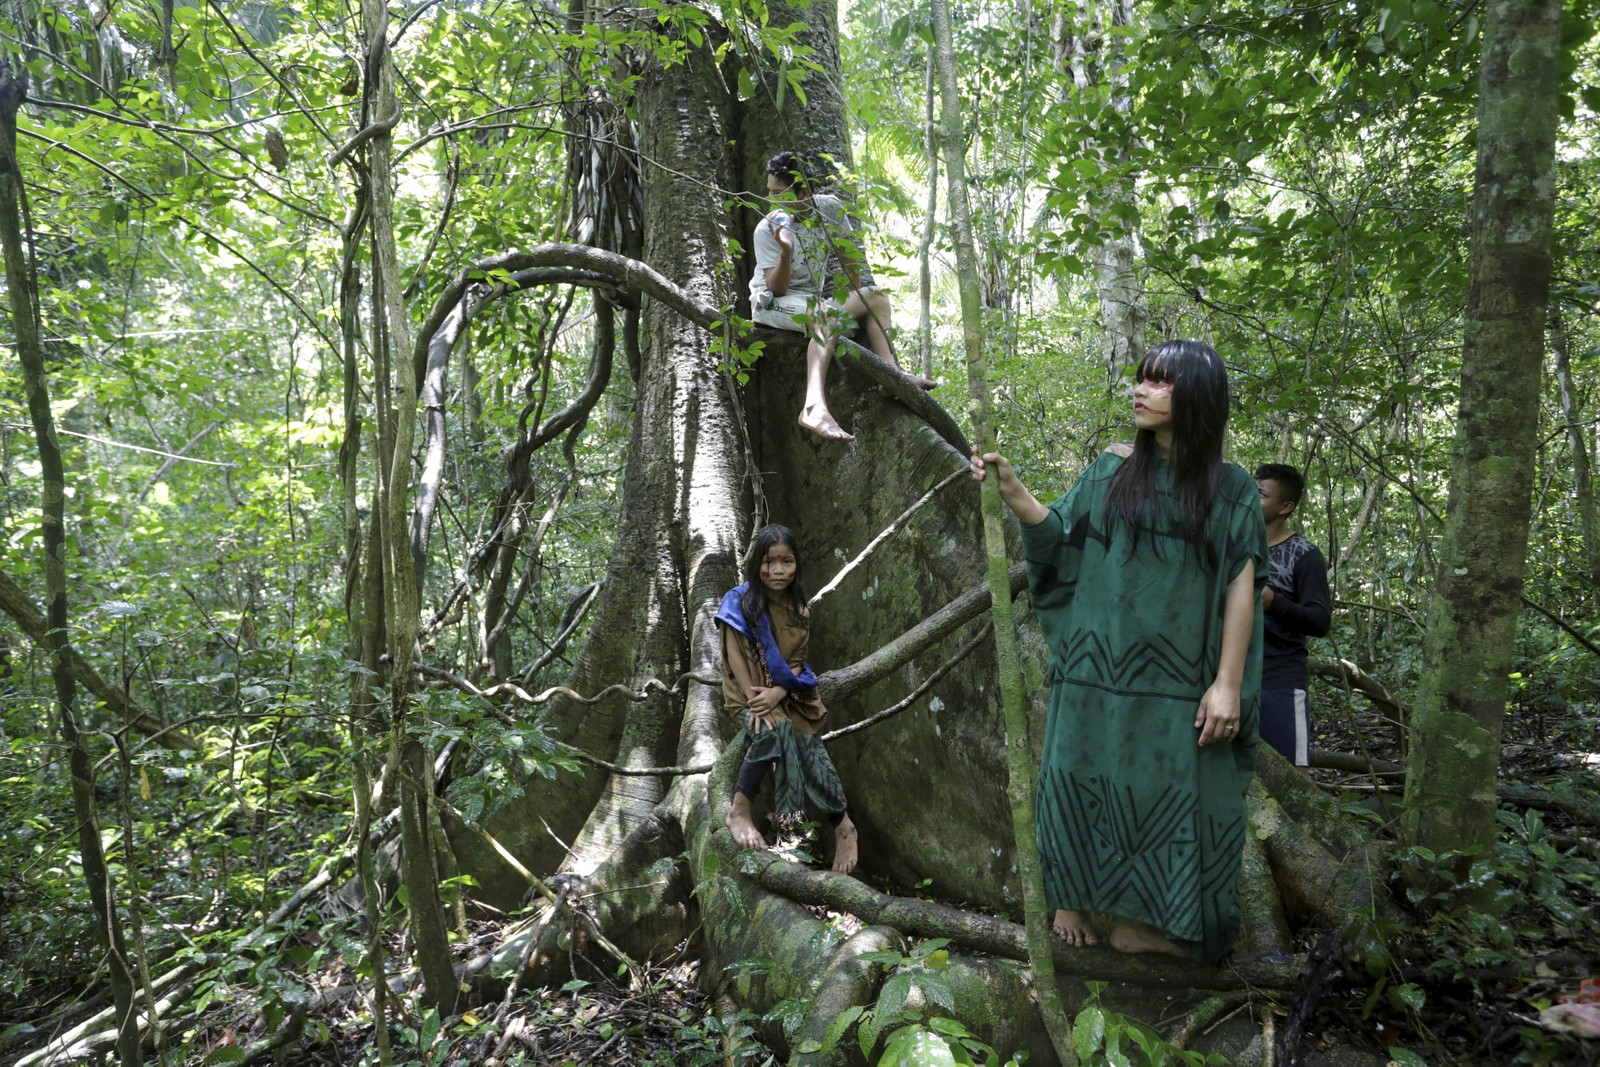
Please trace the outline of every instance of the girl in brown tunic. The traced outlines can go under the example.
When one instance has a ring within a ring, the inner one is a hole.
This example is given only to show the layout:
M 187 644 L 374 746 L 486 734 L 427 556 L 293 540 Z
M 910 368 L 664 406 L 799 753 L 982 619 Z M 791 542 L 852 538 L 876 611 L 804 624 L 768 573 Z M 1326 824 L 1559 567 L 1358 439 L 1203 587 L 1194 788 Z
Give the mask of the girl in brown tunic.
M 806 661 L 809 636 L 809 614 L 799 576 L 799 552 L 793 532 L 782 525 L 770 525 L 759 530 L 745 568 L 746 581 L 724 595 L 717 614 L 723 654 L 724 709 L 739 716 L 748 741 L 726 822 L 738 845 L 765 849 L 766 841 L 752 819 L 750 802 L 769 771 L 774 772 L 775 810 L 779 817 L 809 811 L 827 816 L 836 829 L 835 871 L 848 874 L 858 862 L 857 833 L 848 813 L 842 784 L 819 736 L 827 711 L 817 695 L 816 679 Z

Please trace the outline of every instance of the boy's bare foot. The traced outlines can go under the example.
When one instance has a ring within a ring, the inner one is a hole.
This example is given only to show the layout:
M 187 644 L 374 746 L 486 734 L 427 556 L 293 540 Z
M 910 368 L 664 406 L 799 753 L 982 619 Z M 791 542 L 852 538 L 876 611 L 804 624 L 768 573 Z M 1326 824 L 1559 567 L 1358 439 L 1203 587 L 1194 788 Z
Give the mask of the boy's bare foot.
M 1098 938 L 1089 923 L 1086 914 L 1080 911 L 1068 909 L 1056 909 L 1052 928 L 1056 936 L 1070 946 L 1083 947 L 1098 944 Z
M 926 391 L 930 391 L 938 387 L 940 383 L 911 372 L 905 372 L 920 388 Z M 881 396 L 891 399 L 894 393 L 887 387 L 881 384 L 877 389 Z
M 750 801 L 743 793 L 735 791 L 729 811 L 724 824 L 729 828 L 736 843 L 742 847 L 754 849 L 764 849 L 768 846 L 764 837 L 753 822 Z
M 1159 953 L 1187 959 L 1189 955 L 1156 928 L 1148 924 L 1118 916 L 1108 941 L 1113 948 L 1124 953 Z
M 825 408 L 818 410 L 807 408 L 802 411 L 797 421 L 801 426 L 826 440 L 843 442 L 854 441 L 854 436 L 843 429 Z
M 858 861 L 858 833 L 853 823 L 846 814 L 835 830 L 835 854 L 832 870 L 838 873 L 847 874 L 852 872 Z

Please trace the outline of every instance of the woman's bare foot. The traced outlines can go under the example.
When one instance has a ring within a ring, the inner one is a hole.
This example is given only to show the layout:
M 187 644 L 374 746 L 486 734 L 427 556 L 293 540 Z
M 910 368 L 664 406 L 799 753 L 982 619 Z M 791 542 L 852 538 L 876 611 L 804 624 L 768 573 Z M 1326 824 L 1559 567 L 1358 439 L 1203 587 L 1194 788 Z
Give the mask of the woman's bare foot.
M 729 828 L 736 843 L 742 847 L 754 849 L 764 849 L 768 846 L 764 837 L 754 823 L 749 799 L 743 793 L 735 791 L 729 811 L 724 824 Z
M 835 854 L 832 870 L 838 873 L 847 874 L 852 872 L 858 861 L 858 833 L 852 821 L 846 814 L 835 830 Z
M 1098 938 L 1089 923 L 1087 916 L 1082 911 L 1067 909 L 1057 909 L 1054 916 L 1053 929 L 1055 935 L 1067 944 L 1076 947 L 1085 947 L 1098 943 Z
M 1118 916 L 1108 940 L 1112 948 L 1125 953 L 1159 953 L 1187 959 L 1189 955 L 1156 928 L 1148 924 Z
M 807 406 L 802 412 L 797 420 L 801 426 L 826 440 L 843 442 L 854 441 L 854 436 L 842 428 L 826 408 L 816 409 Z

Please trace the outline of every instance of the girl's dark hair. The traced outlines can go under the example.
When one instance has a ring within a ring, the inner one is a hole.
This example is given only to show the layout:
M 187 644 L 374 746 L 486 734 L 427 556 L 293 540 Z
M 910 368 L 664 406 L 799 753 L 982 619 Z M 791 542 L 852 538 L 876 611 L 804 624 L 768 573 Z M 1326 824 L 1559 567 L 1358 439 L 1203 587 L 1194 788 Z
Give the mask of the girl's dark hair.
M 800 611 L 807 599 L 801 580 L 803 569 L 796 537 L 789 528 L 778 524 L 770 524 L 757 531 L 745 564 L 744 577 L 748 587 L 740 599 L 740 605 L 747 624 L 753 627 L 768 610 L 768 593 L 760 578 L 761 565 L 770 549 L 779 545 L 787 547 L 793 552 L 796 560 L 795 576 L 787 590 L 791 624 L 797 624 L 802 617 Z
M 1135 371 L 1136 381 L 1147 379 L 1172 383 L 1172 442 L 1169 459 L 1173 469 L 1173 494 L 1178 524 L 1175 532 L 1190 548 L 1198 561 L 1214 566 L 1216 561 L 1208 530 L 1212 506 L 1220 487 L 1223 472 L 1222 447 L 1230 401 L 1226 371 L 1218 354 L 1208 345 L 1198 341 L 1172 340 L 1153 347 L 1143 358 Z M 1141 430 L 1136 433 L 1133 454 L 1112 474 L 1104 499 L 1108 522 L 1123 522 L 1131 531 L 1130 553 L 1145 529 L 1145 517 L 1156 495 L 1160 451 L 1154 430 Z

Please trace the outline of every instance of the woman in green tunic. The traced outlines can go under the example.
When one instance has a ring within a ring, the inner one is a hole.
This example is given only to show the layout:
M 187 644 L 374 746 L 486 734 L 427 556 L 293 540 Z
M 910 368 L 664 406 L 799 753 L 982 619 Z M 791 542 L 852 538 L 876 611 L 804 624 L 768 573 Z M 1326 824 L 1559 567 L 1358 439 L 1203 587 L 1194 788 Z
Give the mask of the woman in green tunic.
M 1246 796 L 1257 746 L 1262 627 L 1258 597 L 1267 551 L 1257 489 L 1249 474 L 1220 455 L 1229 403 L 1226 373 L 1216 351 L 1197 341 L 1169 341 L 1149 351 L 1138 367 L 1133 399 L 1136 442 L 1111 448 L 1097 458 L 1066 495 L 1047 508 L 1031 495 L 1004 457 L 994 452 L 974 461 L 974 476 L 982 480 L 984 462 L 996 466 L 1002 496 L 1021 522 L 1031 600 L 1050 648 L 1051 700 L 1035 804 L 1047 902 L 1056 910 L 1054 929 L 1070 945 L 1097 942 L 1089 911 L 1111 915 L 1110 945 L 1124 952 L 1160 952 L 1215 961 L 1229 950 L 1240 926 L 1238 877 L 1246 824 Z

